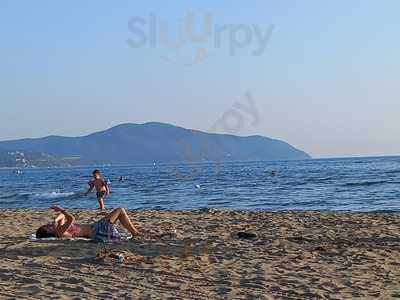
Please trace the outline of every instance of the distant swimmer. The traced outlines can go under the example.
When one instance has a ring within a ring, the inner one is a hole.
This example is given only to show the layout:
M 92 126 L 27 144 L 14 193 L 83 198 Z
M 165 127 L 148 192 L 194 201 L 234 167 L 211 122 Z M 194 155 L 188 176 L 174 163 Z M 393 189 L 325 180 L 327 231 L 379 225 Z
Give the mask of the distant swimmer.
M 276 176 L 278 172 L 275 170 L 269 171 L 265 170 L 265 173 L 268 173 L 272 176 Z
M 88 195 L 95 187 L 96 189 L 96 196 L 99 204 L 99 208 L 102 210 L 105 209 L 104 200 L 104 198 L 110 194 L 109 185 L 109 183 L 103 180 L 101 174 L 102 173 L 98 170 L 94 170 L 92 174 L 93 178 L 93 179 L 88 182 L 89 188 L 85 195 Z
M 120 182 L 123 182 L 124 181 L 124 177 L 122 176 L 120 176 L 119 179 Z

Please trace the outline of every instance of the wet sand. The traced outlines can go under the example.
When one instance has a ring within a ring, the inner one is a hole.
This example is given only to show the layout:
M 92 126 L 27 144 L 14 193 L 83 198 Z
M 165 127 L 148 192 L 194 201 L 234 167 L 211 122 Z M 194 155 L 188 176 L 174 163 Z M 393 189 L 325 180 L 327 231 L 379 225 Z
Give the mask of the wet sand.
M 54 214 L 50 211 L 19 210 L 0 210 L 0 299 L 16 298 L 44 299 L 108 299 L 112 298 L 125 299 L 309 299 L 400 298 L 400 214 L 385 214 L 298 212 L 285 212 L 281 213 L 217 210 L 165 212 L 153 211 L 131 211 L 129 216 L 140 223 L 146 237 L 107 246 L 83 240 L 30 241 L 26 238 L 41 224 L 50 221 Z M 72 210 L 77 216 L 77 222 L 88 223 L 103 217 L 98 211 Z M 255 238 L 238 238 L 238 232 L 255 233 Z M 125 258 L 123 262 L 118 261 L 117 254 L 122 254 Z

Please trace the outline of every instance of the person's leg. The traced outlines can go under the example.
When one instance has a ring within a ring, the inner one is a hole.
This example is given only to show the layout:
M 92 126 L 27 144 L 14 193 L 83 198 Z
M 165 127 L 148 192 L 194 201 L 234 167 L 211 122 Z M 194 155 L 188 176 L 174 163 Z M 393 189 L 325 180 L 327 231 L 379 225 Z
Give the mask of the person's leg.
M 128 230 L 131 234 L 135 235 L 140 234 L 139 232 L 132 223 L 129 217 L 124 208 L 120 208 L 116 209 L 112 212 L 105 218 L 111 222 L 109 223 L 115 224 L 119 220 L 122 225 L 122 226 Z
M 105 208 L 104 201 L 103 197 L 98 197 L 100 198 L 97 198 L 99 205 L 99 209 L 104 210 Z

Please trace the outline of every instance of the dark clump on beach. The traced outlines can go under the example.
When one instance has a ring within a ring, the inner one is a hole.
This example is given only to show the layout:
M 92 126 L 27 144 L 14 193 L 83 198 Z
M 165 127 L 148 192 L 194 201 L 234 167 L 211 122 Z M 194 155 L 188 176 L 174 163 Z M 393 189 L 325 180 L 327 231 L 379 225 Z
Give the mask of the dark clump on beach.
M 237 234 L 238 238 L 243 239 L 253 239 L 257 238 L 257 235 L 255 233 L 247 232 L 238 232 Z

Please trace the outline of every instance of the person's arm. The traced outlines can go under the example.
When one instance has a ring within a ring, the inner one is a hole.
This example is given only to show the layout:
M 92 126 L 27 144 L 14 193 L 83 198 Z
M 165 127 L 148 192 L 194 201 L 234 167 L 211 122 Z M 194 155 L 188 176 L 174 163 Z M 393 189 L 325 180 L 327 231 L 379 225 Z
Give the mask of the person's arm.
M 105 183 L 106 193 L 108 197 L 110 194 L 110 190 L 108 185 L 107 182 L 103 182 Z
M 63 225 L 65 222 L 65 218 L 64 214 L 60 213 L 54 220 L 54 225 L 57 227 Z
M 55 205 L 51 207 L 54 210 L 63 214 L 65 218 L 65 222 L 56 227 L 56 236 L 61 238 L 75 220 L 75 217 L 67 212 L 66 210 L 61 207 Z
M 87 195 L 92 191 L 94 187 L 94 183 L 91 181 L 88 183 L 89 187 L 89 188 L 85 194 L 86 195 Z

